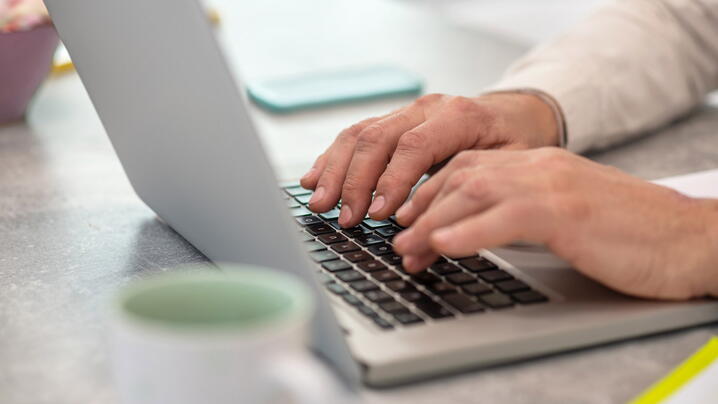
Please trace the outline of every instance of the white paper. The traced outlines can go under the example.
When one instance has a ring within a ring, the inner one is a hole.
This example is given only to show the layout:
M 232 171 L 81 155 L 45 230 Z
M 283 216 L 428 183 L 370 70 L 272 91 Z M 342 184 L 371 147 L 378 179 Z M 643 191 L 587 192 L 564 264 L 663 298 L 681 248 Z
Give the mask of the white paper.
M 661 404 L 679 404 L 714 403 L 718 402 L 718 362 L 714 362 L 698 374 L 676 392 L 664 400 Z
M 713 169 L 679 176 L 669 177 L 653 181 L 654 183 L 672 188 L 682 193 L 692 197 L 703 198 L 718 198 L 718 169 Z

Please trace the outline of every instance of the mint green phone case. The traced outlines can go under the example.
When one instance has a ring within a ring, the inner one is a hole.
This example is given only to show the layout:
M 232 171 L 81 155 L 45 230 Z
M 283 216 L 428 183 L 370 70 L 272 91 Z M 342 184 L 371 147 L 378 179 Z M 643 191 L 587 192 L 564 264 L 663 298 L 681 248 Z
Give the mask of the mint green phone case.
M 422 88 L 422 81 L 418 76 L 398 68 L 386 66 L 316 73 L 287 78 L 264 81 L 248 84 L 247 89 L 250 99 L 262 107 L 274 112 L 288 112 L 301 109 L 396 96 L 409 96 L 421 94 Z

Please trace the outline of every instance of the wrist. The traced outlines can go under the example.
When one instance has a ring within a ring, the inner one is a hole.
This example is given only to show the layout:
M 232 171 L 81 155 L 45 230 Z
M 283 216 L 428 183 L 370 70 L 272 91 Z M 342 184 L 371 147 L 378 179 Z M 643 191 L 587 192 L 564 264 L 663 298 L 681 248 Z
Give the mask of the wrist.
M 718 199 L 704 199 L 699 201 L 703 206 L 705 213 L 705 218 L 704 222 L 706 230 L 706 247 L 709 254 L 706 267 L 704 268 L 705 274 L 704 278 L 708 287 L 708 294 L 714 297 L 718 297 Z
M 479 97 L 479 101 L 491 102 L 499 110 L 504 119 L 506 127 L 502 129 L 513 135 L 528 148 L 562 145 L 561 137 L 563 125 L 560 121 L 560 112 L 555 111 L 555 106 L 550 104 L 547 99 L 535 92 L 518 90 L 514 91 L 502 91 L 485 94 Z

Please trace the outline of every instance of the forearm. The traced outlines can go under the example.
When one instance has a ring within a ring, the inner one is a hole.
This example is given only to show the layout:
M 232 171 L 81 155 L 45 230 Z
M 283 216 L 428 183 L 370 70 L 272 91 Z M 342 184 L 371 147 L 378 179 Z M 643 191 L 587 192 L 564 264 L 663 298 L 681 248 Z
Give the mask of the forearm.
M 577 152 L 608 146 L 632 136 L 657 128 L 688 112 L 703 100 L 706 93 L 718 86 L 718 0 L 626 0 L 609 5 L 553 42 L 538 48 L 514 65 L 503 80 L 493 89 L 534 88 L 553 96 L 559 103 L 564 115 L 568 137 L 568 148 Z

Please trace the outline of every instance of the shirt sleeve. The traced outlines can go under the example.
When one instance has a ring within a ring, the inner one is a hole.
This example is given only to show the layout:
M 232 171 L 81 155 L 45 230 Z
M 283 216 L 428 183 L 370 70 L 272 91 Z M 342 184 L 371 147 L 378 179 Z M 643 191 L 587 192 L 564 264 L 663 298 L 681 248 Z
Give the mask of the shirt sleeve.
M 546 93 L 556 100 L 563 114 L 569 150 L 578 152 L 607 147 L 642 133 L 658 128 L 687 113 L 705 100 L 706 94 L 718 87 L 718 0 L 617 0 L 597 11 L 585 21 L 554 40 L 535 49 L 512 66 L 505 75 L 491 90 L 533 89 Z

